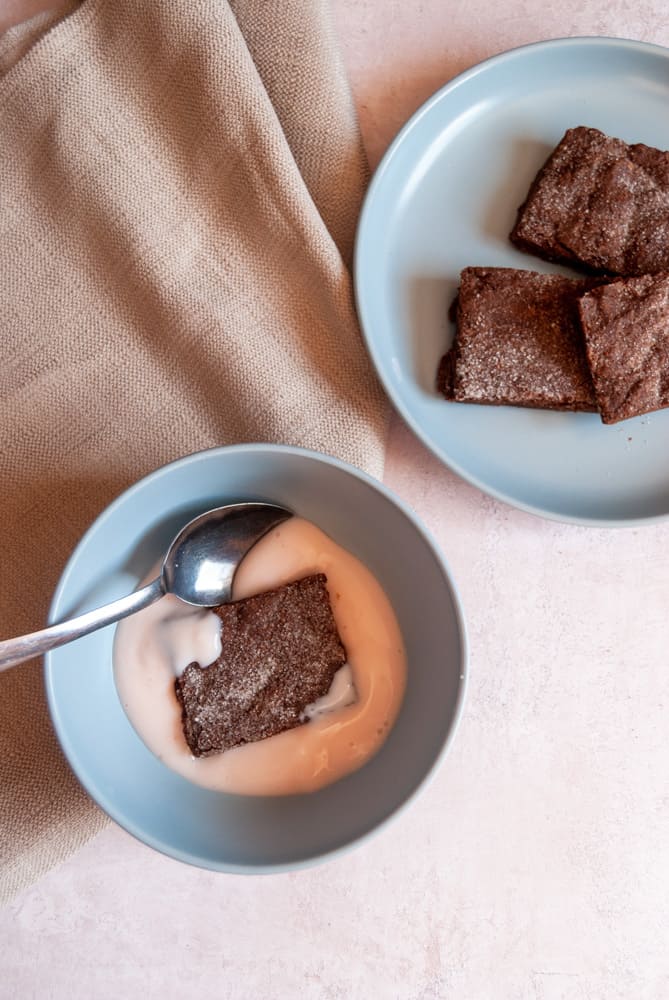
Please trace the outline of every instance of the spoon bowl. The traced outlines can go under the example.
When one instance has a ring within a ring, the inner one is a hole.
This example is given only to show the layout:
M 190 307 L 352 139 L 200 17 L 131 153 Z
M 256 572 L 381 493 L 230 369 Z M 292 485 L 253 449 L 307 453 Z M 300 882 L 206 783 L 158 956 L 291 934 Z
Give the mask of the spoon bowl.
M 196 606 L 213 607 L 229 602 L 231 598 L 233 578 L 239 564 L 253 545 L 271 529 L 291 516 L 293 512 L 275 504 L 250 502 L 226 505 L 209 511 L 193 519 L 179 533 L 171 544 L 164 561 L 161 576 L 163 593 L 171 593 L 185 602 Z
M 173 540 L 164 559 L 160 576 L 139 590 L 107 605 L 79 616 L 27 635 L 0 642 L 0 672 L 137 612 L 169 593 L 189 604 L 204 607 L 213 607 L 230 602 L 235 571 L 247 553 L 268 531 L 293 515 L 291 511 L 279 505 L 261 502 L 232 503 L 207 511 L 187 523 Z

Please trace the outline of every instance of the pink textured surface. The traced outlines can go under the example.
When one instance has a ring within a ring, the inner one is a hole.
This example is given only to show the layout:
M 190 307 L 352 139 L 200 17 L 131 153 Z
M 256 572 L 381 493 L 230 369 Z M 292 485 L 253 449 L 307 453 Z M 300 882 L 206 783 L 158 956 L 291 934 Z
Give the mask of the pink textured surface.
M 436 778 L 411 809 L 369 844 L 321 868 L 292 875 L 258 878 L 222 877 L 191 869 L 151 852 L 114 826 L 0 913 L 0 995 L 15 998 L 166 998 L 207 992 L 219 998 L 391 998 L 471 1000 L 658 1000 L 669 996 L 669 854 L 667 617 L 669 525 L 613 533 L 544 522 L 491 501 L 442 468 L 396 419 L 389 440 L 386 482 L 414 506 L 442 544 L 457 578 L 471 629 L 471 680 L 465 716 L 456 744 Z M 336 0 L 338 21 L 371 160 L 375 163 L 399 126 L 428 95 L 456 72 L 497 51 L 540 38 L 577 34 L 623 35 L 669 45 L 666 0 L 541 4 L 522 0 L 408 3 L 397 0 Z

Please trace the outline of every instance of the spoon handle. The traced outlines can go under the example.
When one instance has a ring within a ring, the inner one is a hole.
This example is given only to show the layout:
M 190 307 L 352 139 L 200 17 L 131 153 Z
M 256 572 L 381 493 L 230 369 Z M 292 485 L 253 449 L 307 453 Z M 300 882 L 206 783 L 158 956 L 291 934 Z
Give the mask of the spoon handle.
M 157 579 L 139 590 L 104 606 L 68 620 L 21 637 L 0 641 L 0 672 L 6 669 L 87 634 L 136 612 L 151 604 L 164 595 L 161 579 Z

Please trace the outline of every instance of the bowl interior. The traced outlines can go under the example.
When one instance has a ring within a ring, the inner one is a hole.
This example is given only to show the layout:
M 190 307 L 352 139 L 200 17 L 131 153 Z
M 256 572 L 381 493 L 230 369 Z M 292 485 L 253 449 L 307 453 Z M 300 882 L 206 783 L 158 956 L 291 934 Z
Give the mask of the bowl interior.
M 356 773 L 314 794 L 284 797 L 244 797 L 215 792 L 194 785 L 165 767 L 144 745 L 128 721 L 117 696 L 112 671 L 113 625 L 49 654 L 46 660 L 46 681 L 52 719 L 69 762 L 87 791 L 117 822 L 146 843 L 177 858 L 211 868 L 232 871 L 268 871 L 310 863 L 359 839 L 394 813 L 420 785 L 438 759 L 457 720 L 464 687 L 465 640 L 459 602 L 441 558 L 414 519 L 377 483 L 335 460 L 297 449 L 252 445 L 217 449 L 191 456 L 157 471 L 128 490 L 102 514 L 75 550 L 54 598 L 51 620 L 61 619 L 128 593 L 159 558 L 179 527 L 198 512 L 229 501 L 254 499 L 278 502 L 311 520 L 368 566 L 384 587 L 398 618 L 408 654 L 407 690 L 398 718 L 380 752 Z

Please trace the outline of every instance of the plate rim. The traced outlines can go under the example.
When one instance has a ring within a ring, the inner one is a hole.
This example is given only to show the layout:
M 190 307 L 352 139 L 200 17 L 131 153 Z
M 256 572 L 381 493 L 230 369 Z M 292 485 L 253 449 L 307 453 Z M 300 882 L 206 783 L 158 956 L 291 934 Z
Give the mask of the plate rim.
M 460 478 L 485 494 L 513 508 L 542 519 L 576 526 L 620 529 L 644 527 L 663 523 L 669 520 L 669 504 L 665 513 L 625 518 L 612 518 L 568 514 L 520 500 L 505 491 L 490 485 L 449 457 L 411 412 L 410 408 L 391 391 L 391 385 L 367 327 L 368 319 L 362 273 L 364 265 L 362 244 L 366 240 L 370 214 L 391 164 L 407 138 L 434 106 L 474 78 L 495 68 L 496 64 L 507 63 L 537 50 L 581 49 L 592 46 L 604 49 L 613 48 L 660 57 L 669 62 L 669 48 L 655 43 L 614 36 L 577 35 L 554 38 L 526 43 L 495 54 L 462 71 L 431 94 L 411 115 L 395 135 L 375 169 L 363 201 L 356 231 L 353 258 L 353 292 L 362 335 L 376 373 L 394 409 L 414 434 L 439 461 Z

